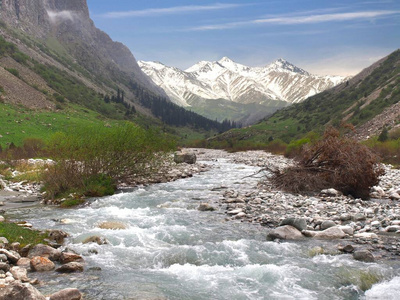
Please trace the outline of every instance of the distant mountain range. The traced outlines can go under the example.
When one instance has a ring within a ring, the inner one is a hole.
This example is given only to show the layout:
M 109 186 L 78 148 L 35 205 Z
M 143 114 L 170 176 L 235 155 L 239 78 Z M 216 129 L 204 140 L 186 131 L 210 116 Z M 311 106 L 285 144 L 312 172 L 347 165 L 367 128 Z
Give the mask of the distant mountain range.
M 139 61 L 139 66 L 153 81 L 157 85 L 163 89 L 173 102 L 179 105 L 193 110 L 212 118 L 230 117 L 237 121 L 247 117 L 248 121 L 262 117 L 290 104 L 300 102 L 309 97 L 339 84 L 348 79 L 342 76 L 321 76 L 313 75 L 302 69 L 282 59 L 276 61 L 264 67 L 249 67 L 235 62 L 225 57 L 218 61 L 202 61 L 184 71 L 173 67 L 169 67 L 158 62 L 149 62 Z M 221 110 L 221 116 L 214 115 Z M 232 113 L 231 109 L 236 109 L 236 114 Z M 249 118 L 249 114 L 255 116 L 255 118 Z M 219 110 L 215 106 L 224 107 Z

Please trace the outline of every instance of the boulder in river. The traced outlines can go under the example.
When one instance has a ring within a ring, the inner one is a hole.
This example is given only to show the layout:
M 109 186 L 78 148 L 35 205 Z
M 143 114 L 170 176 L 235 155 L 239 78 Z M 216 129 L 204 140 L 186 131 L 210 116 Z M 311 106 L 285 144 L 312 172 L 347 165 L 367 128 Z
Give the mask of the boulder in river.
M 67 288 L 69 289 L 64 289 L 51 295 L 49 299 L 52 300 L 78 300 L 82 299 L 82 295 L 79 290 L 72 288 Z
M 41 272 L 50 271 L 56 268 L 53 262 L 47 258 L 38 256 L 32 258 L 30 264 L 32 272 L 33 271 Z
M 69 263 L 75 261 L 82 261 L 83 259 L 80 255 L 73 253 L 67 252 L 63 252 L 61 253 L 60 262 L 63 264 Z
M 38 290 L 28 283 L 23 283 L 19 281 L 13 281 L 6 285 L 0 289 L 0 299 L 9 300 L 46 300 L 46 299 Z
M 207 203 L 201 203 L 198 208 L 199 211 L 214 211 L 215 209 L 214 207 Z
M 87 238 L 81 243 L 85 244 L 90 243 L 98 243 L 96 244 L 101 245 L 108 244 L 108 240 L 107 242 L 106 238 L 99 236 L 92 236 Z
M 196 154 L 192 152 L 175 152 L 174 157 L 174 162 L 178 164 L 180 163 L 195 164 L 197 159 Z
M 38 256 L 45 257 L 53 261 L 55 261 L 59 260 L 61 255 L 61 251 L 57 249 L 55 249 L 49 246 L 42 244 L 36 244 L 28 253 L 28 258 L 32 258 Z
M 121 222 L 113 221 L 105 221 L 107 222 L 103 222 L 98 225 L 99 228 L 103 229 L 116 230 L 120 230 L 127 229 L 127 225 Z
M 70 273 L 79 272 L 83 272 L 84 268 L 82 264 L 77 262 L 72 262 L 65 264 L 55 270 L 58 272 L 61 273 Z
M 300 231 L 308 229 L 307 228 L 307 224 L 306 219 L 302 218 L 292 217 L 288 218 L 287 218 L 282 221 L 279 226 L 289 225 L 294 227 Z
M 356 260 L 366 262 L 374 262 L 375 260 L 374 256 L 373 255 L 370 251 L 366 250 L 358 250 L 353 253 L 353 258 Z
M 327 229 L 322 231 L 314 231 L 306 230 L 302 231 L 303 234 L 308 237 L 312 237 L 318 239 L 340 239 L 345 237 L 346 235 L 340 228 L 336 227 L 331 227 Z
M 285 225 L 274 229 L 269 232 L 267 237 L 270 240 L 278 239 L 295 240 L 303 238 L 303 236 L 301 232 L 296 228 L 290 225 Z

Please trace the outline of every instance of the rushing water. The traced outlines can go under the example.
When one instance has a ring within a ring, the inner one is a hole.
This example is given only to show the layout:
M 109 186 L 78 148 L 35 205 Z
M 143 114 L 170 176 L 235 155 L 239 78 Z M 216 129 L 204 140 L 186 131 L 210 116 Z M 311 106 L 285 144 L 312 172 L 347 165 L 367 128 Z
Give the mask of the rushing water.
M 85 273 L 66 275 L 32 274 L 47 283 L 39 289 L 46 294 L 68 287 L 76 287 L 86 294 L 87 299 L 364 299 L 366 295 L 357 287 L 361 274 L 373 273 L 383 277 L 386 281 L 373 287 L 367 294 L 368 299 L 399 299 L 400 289 L 399 263 L 381 264 L 356 262 L 348 255 L 333 256 L 325 255 L 309 257 L 309 249 L 314 245 L 309 242 L 285 242 L 279 243 L 266 241 L 267 229 L 257 225 L 225 220 L 224 212 L 199 212 L 197 208 L 200 202 L 217 200 L 221 192 L 212 189 L 224 186 L 243 190 L 255 185 L 259 179 L 247 176 L 257 172 L 258 168 L 235 164 L 219 158 L 210 171 L 171 183 L 159 184 L 95 200 L 87 208 L 63 210 L 46 207 L 40 207 L 14 211 L 14 217 L 26 219 L 37 228 L 51 228 L 64 230 L 71 234 L 67 247 L 83 255 L 86 263 Z M 100 230 L 96 225 L 105 221 L 118 221 L 128 225 L 126 230 Z M 109 245 L 82 244 L 83 239 L 94 235 L 104 236 L 109 241 Z M 60 224 L 59 219 L 68 219 L 68 224 Z

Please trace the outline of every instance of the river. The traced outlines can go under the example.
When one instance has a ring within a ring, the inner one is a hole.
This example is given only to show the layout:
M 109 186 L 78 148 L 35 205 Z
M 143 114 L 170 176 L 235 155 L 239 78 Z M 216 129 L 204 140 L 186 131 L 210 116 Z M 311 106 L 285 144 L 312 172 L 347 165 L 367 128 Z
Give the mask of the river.
M 8 215 L 12 217 L 27 220 L 36 228 L 64 230 L 72 235 L 65 246 L 84 256 L 86 265 L 83 274 L 61 275 L 50 273 L 30 273 L 30 278 L 38 278 L 47 284 L 37 288 L 46 295 L 66 287 L 76 287 L 86 295 L 87 299 L 257 299 L 392 299 L 400 291 L 399 262 L 364 263 L 356 261 L 349 255 L 326 255 L 310 256 L 310 250 L 316 242 L 271 242 L 266 240 L 268 229 L 259 225 L 226 220 L 225 211 L 201 212 L 196 209 L 201 202 L 212 202 L 214 206 L 221 194 L 219 188 L 223 186 L 238 189 L 249 189 L 257 184 L 259 178 L 246 176 L 256 173 L 260 168 L 230 162 L 221 158 L 216 161 L 208 161 L 213 167 L 207 172 L 173 182 L 138 188 L 131 191 L 93 200 L 88 207 L 65 210 L 43 206 L 16 210 Z M 372 273 L 384 279 L 383 283 L 374 285 L 366 294 L 359 288 L 359 278 Z M 103 221 L 117 221 L 126 224 L 127 230 L 110 230 L 100 229 L 96 226 Z M 83 239 L 94 235 L 103 236 L 110 242 L 106 245 L 82 244 Z M 59 223 L 62 218 L 69 224 Z

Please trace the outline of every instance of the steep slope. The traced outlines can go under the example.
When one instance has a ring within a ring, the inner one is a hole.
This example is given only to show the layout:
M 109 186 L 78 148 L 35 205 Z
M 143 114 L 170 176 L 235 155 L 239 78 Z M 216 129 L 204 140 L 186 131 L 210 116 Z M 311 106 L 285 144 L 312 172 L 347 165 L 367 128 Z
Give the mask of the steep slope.
M 154 123 L 161 124 L 160 120 L 168 125 L 185 126 L 222 131 L 230 128 L 230 123 L 220 124 L 197 115 L 171 103 L 163 90 L 154 84 L 141 70 L 132 54 L 127 47 L 120 43 L 112 41 L 107 34 L 96 28 L 90 17 L 86 0 L 39 0 L 35 1 L 25 0 L 0 1 L 0 66 L 9 70 L 0 72 L 0 78 L 4 84 L 0 88 L 0 97 L 3 102 L 23 105 L 30 108 L 63 109 L 68 104 L 74 103 L 95 111 L 108 118 L 119 119 L 139 120 L 147 125 Z
M 210 107 L 215 106 L 210 100 L 229 101 L 239 104 L 253 104 L 258 106 L 258 111 L 263 111 L 265 115 L 289 104 L 299 102 L 310 96 L 332 87 L 342 82 L 346 78 L 339 76 L 314 76 L 284 60 L 280 59 L 265 67 L 259 68 L 252 68 L 237 63 L 225 57 L 215 62 L 202 61 L 184 71 L 177 68 L 169 67 L 157 62 L 147 62 L 139 61 L 140 68 L 159 86 L 166 92 L 170 99 L 179 105 L 196 110 L 200 104 L 209 103 Z M 243 111 L 251 115 L 252 111 L 243 106 Z M 210 112 L 214 110 L 210 108 Z
M 398 126 L 400 119 L 399 103 L 400 99 L 400 49 L 380 60 L 351 79 L 331 89 L 309 98 L 303 102 L 284 109 L 275 113 L 274 115 L 262 122 L 249 128 L 231 131 L 218 137 L 218 139 L 247 139 L 257 141 L 266 141 L 271 138 L 280 138 L 287 142 L 295 138 L 299 138 L 310 131 L 321 131 L 328 125 L 339 126 L 344 123 L 353 125 L 356 129 L 348 134 L 355 135 L 360 139 L 365 139 L 372 135 L 379 134 L 384 126 L 391 127 Z

